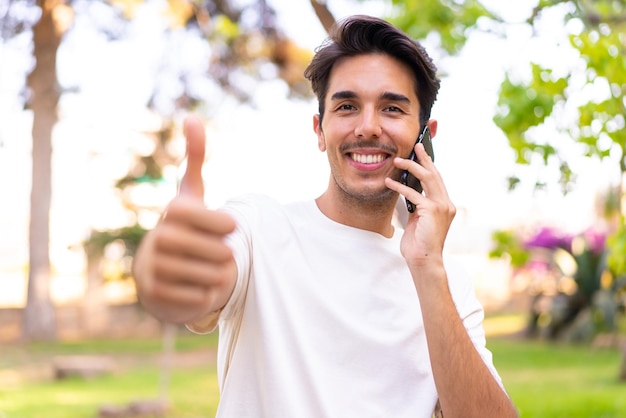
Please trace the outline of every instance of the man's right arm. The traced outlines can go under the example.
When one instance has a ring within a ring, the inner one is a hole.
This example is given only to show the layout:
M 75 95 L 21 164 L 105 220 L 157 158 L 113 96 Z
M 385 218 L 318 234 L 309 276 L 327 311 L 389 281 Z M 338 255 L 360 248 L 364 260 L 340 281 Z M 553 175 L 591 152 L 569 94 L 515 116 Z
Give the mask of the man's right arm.
M 168 206 L 159 224 L 144 237 L 135 256 L 133 271 L 139 300 L 146 310 L 161 320 L 179 324 L 196 322 L 212 312 L 219 310 L 226 304 L 235 286 L 237 271 L 232 253 L 225 241 L 226 236 L 235 229 L 235 221 L 225 213 L 207 209 L 204 204 L 204 190 L 201 172 L 204 159 L 205 139 L 204 128 L 198 119 L 188 119 L 185 125 L 188 162 L 186 171 L 181 182 L 180 192 Z

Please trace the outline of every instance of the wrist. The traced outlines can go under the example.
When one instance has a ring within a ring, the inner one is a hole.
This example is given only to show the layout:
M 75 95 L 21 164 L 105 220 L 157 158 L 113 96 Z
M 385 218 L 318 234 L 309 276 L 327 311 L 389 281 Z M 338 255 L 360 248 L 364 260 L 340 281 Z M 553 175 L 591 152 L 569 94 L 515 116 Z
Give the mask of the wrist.
M 411 272 L 415 286 L 419 294 L 426 292 L 435 292 L 432 296 L 437 297 L 437 294 L 442 292 L 449 293 L 447 278 L 447 274 L 441 256 L 437 259 L 433 258 L 426 261 L 422 260 L 409 264 L 409 268 Z
M 413 256 L 409 258 L 406 258 L 407 265 L 412 272 L 416 272 L 420 274 L 431 274 L 435 275 L 440 274 L 443 270 L 444 274 L 445 272 L 443 257 L 441 253 L 425 253 L 418 256 Z

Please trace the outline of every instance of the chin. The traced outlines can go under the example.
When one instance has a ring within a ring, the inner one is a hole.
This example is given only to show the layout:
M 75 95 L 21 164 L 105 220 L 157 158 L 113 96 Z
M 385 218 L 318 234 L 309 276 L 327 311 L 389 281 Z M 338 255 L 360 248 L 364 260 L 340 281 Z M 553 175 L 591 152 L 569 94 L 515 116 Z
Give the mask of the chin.
M 384 185 L 382 189 L 378 187 L 374 189 L 372 188 L 362 189 L 350 194 L 353 198 L 363 202 L 364 203 L 386 203 L 389 201 L 395 201 L 397 198 L 397 193 L 393 191 L 385 186 Z

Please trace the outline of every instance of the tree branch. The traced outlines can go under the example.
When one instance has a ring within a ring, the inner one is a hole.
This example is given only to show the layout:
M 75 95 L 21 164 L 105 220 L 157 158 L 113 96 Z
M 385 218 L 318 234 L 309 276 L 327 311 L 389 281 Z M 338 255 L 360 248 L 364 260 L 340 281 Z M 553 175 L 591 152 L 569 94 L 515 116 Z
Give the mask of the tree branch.
M 336 20 L 328 8 L 326 1 L 310 0 L 311 4 L 320 22 L 324 28 L 327 33 L 329 33 L 333 25 L 335 24 Z

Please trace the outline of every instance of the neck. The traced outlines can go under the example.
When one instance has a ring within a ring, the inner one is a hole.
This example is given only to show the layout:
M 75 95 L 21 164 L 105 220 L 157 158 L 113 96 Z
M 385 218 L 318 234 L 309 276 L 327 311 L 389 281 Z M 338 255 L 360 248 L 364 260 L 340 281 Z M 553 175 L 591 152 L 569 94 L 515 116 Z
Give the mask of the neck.
M 393 235 L 394 229 L 392 222 L 397 196 L 393 199 L 370 201 L 352 198 L 346 195 L 334 196 L 331 190 L 328 190 L 316 199 L 316 203 L 323 214 L 334 221 L 345 225 L 378 233 L 388 238 Z

